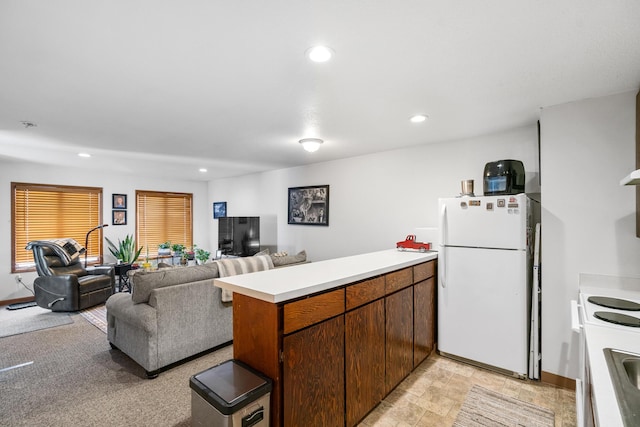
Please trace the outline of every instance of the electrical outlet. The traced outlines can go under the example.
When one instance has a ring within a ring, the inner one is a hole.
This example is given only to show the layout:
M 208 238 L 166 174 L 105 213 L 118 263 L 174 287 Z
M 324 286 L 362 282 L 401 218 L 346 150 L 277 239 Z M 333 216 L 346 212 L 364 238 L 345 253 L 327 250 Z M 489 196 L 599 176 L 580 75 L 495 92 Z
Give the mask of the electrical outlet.
M 20 275 L 16 275 L 15 278 L 16 283 L 18 283 L 19 284 L 22 280 L 22 276 Z

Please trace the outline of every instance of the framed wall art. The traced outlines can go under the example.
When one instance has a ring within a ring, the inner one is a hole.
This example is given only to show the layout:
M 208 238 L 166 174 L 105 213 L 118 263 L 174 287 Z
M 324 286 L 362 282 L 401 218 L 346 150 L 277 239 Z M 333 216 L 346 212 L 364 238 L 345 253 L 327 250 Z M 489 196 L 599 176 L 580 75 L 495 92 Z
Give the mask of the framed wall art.
M 127 195 L 125 194 L 112 194 L 112 204 L 113 209 L 126 209 L 127 207 Z
M 225 202 L 214 202 L 213 205 L 213 218 L 215 219 L 223 217 L 226 217 L 227 207 L 227 203 Z
M 288 189 L 288 224 L 329 226 L 329 185 L 297 187 Z
M 127 211 L 125 210 L 112 210 L 112 224 L 115 225 L 126 225 L 127 223 Z

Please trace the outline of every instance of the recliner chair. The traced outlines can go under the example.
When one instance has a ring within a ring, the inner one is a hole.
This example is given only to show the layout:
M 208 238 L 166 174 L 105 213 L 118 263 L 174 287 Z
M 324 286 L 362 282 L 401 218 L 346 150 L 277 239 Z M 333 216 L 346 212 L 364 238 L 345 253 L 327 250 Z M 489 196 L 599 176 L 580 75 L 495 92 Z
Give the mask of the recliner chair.
M 115 292 L 115 273 L 113 267 L 92 267 L 86 270 L 82 265 L 79 254 L 85 252 L 83 248 L 70 238 L 62 241 L 32 241 L 26 246 L 26 250 L 32 250 L 38 276 L 34 282 L 34 290 L 37 306 L 55 311 L 78 311 L 104 302 Z M 59 244 L 66 241 L 66 244 Z

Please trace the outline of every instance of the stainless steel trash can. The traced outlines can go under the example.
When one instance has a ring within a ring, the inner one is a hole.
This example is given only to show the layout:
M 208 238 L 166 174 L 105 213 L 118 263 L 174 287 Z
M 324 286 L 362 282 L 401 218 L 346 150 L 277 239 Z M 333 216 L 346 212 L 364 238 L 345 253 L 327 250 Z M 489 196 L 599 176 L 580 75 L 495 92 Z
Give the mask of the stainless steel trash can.
M 191 398 L 192 420 L 192 426 L 237 427 L 258 427 L 269 426 L 270 409 L 270 394 L 272 387 L 272 380 L 247 365 L 237 360 L 229 360 L 190 377 L 190 385 L 192 392 Z

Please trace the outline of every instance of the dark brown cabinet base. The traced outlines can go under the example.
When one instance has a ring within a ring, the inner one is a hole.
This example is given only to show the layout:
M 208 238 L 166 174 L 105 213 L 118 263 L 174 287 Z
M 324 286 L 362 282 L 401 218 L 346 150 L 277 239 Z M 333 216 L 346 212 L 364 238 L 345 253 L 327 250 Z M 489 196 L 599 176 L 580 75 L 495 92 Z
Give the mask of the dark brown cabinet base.
M 296 300 L 276 304 L 234 293 L 234 357 L 248 364 L 271 378 L 274 386 L 271 397 L 271 426 L 355 426 L 434 349 L 435 317 L 435 260 L 420 264 Z

